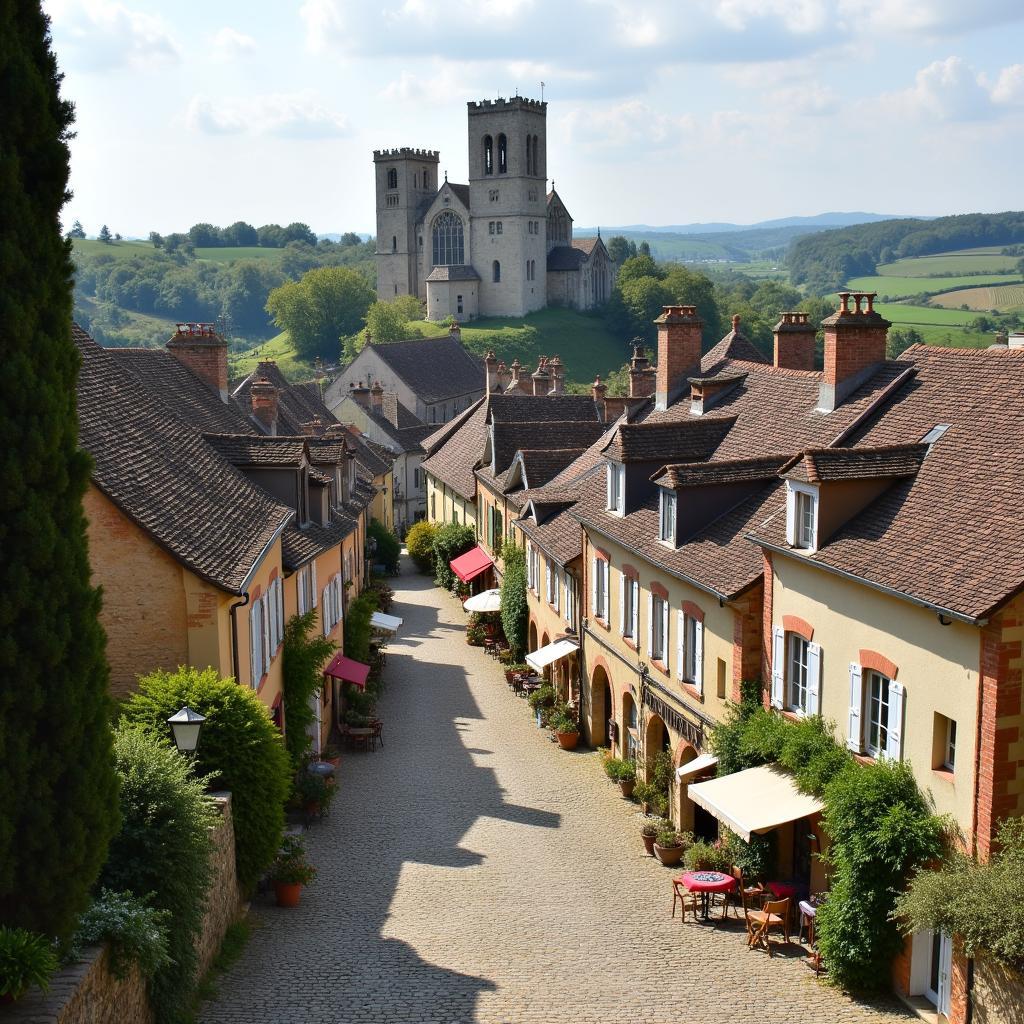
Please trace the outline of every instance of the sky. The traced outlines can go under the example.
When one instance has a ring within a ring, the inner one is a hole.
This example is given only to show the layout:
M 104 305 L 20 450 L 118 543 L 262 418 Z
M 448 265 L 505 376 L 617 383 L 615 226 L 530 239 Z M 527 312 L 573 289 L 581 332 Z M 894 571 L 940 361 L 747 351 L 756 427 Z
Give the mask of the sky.
M 95 235 L 103 223 L 127 237 L 186 230 L 193 222 L 308 223 L 316 232 L 375 231 L 372 150 L 400 145 L 436 149 L 451 181 L 467 181 L 466 101 L 524 95 L 548 101 L 548 171 L 578 225 L 675 224 L 716 221 L 739 223 L 841 210 L 918 216 L 1024 207 L 1024 5 L 1020 0 L 348 0 L 163 0 L 45 0 L 66 97 L 76 104 L 71 200 L 64 215 Z

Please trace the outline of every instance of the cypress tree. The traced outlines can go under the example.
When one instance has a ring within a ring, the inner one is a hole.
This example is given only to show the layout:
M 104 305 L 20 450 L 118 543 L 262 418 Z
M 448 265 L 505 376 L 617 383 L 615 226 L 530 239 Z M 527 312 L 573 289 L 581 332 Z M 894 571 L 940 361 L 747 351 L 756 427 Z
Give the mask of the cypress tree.
M 117 826 L 117 788 L 112 755 L 104 635 L 98 621 L 99 592 L 91 586 L 82 498 L 89 479 L 89 458 L 78 449 L 75 398 L 78 356 L 71 338 L 71 243 L 61 237 L 59 213 L 67 197 L 72 105 L 59 97 L 60 76 L 50 44 L 49 23 L 37 2 L 0 0 L 0 301 L 0 335 L 5 367 L 0 379 L 0 669 L 0 920 L 55 936 L 67 937 L 104 862 L 108 843 Z

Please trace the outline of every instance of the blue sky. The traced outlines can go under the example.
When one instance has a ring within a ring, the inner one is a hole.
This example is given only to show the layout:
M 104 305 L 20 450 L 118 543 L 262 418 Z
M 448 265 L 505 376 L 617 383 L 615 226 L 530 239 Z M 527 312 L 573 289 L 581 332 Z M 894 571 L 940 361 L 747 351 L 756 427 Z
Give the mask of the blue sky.
M 548 99 L 548 168 L 578 225 L 739 222 L 836 210 L 931 214 L 1021 208 L 1024 200 L 1024 4 L 1019 0 L 387 0 L 306 0 L 262 4 L 236 0 L 48 0 L 55 49 L 66 76 L 63 93 L 77 105 L 77 137 L 72 146 L 72 200 L 65 214 L 94 234 L 104 222 L 127 236 L 187 229 L 194 221 L 307 222 L 317 231 L 374 231 L 372 149 L 400 145 L 436 148 L 452 181 L 466 180 L 466 100 L 515 94 Z

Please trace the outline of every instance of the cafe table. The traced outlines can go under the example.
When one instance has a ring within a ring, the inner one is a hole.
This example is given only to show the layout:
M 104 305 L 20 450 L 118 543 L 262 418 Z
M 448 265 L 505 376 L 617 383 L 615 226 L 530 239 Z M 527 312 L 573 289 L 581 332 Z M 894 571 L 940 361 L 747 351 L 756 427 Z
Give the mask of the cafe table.
M 709 918 L 710 906 L 710 898 L 712 894 L 730 892 L 737 884 L 736 878 L 718 871 L 690 871 L 685 873 L 680 877 L 683 884 L 689 891 L 700 894 L 702 917 L 706 922 Z

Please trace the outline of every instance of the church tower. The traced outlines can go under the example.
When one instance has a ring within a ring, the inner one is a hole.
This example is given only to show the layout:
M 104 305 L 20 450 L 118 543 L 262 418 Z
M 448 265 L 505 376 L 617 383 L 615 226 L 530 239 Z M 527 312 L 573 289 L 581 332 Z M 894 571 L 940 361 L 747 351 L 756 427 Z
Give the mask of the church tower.
M 418 295 L 417 266 L 417 240 L 415 230 L 417 215 L 425 199 L 434 195 L 438 187 L 437 171 L 439 155 L 438 151 L 405 148 L 374 151 L 376 202 L 377 249 L 376 254 L 378 300 L 388 300 L 400 295 Z
M 468 103 L 468 140 L 472 261 L 480 276 L 479 311 L 482 316 L 519 316 L 544 307 L 547 302 L 546 263 L 546 102 L 519 97 Z

